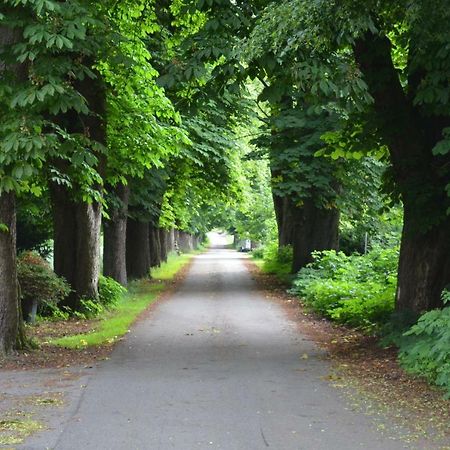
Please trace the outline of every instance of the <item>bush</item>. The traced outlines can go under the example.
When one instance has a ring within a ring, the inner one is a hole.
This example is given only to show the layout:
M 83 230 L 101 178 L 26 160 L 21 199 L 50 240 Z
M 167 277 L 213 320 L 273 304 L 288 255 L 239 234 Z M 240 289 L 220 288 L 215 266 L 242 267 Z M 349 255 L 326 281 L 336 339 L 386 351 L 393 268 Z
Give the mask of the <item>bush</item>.
M 104 307 L 109 308 L 115 306 L 119 301 L 122 296 L 126 291 L 126 288 L 116 281 L 110 277 L 100 276 L 99 281 L 99 296 L 98 303 Z
M 71 311 L 71 314 L 81 319 L 92 319 L 102 314 L 106 310 L 114 308 L 119 302 L 122 296 L 127 290 L 119 283 L 110 277 L 100 276 L 99 281 L 99 295 L 97 299 L 83 298 L 80 302 L 80 307 L 78 311 Z
M 251 253 L 252 257 L 255 259 L 263 259 L 264 255 L 264 251 L 265 251 L 264 247 L 258 247 L 260 248 L 253 249 Z
M 49 311 L 55 308 L 60 301 L 67 297 L 71 290 L 69 284 L 62 278 L 57 276 L 52 270 L 49 264 L 38 254 L 34 252 L 23 252 L 18 259 L 18 278 L 20 289 L 22 303 L 26 305 L 31 303 L 35 300 L 38 302 L 40 314 L 45 314 Z
M 352 326 L 372 330 L 388 321 L 394 308 L 394 302 L 396 286 L 396 276 L 398 260 L 398 248 L 388 249 L 376 248 L 366 255 L 353 255 L 347 256 L 341 252 L 330 251 L 314 252 L 313 257 L 313 262 L 299 271 L 291 292 L 303 299 L 305 303 L 321 314 L 335 321 Z
M 401 364 L 410 373 L 424 377 L 429 381 L 444 388 L 447 392 L 447 397 L 450 398 L 450 305 L 442 309 L 430 311 L 421 316 L 416 324 L 411 327 L 404 335 L 404 339 L 399 342 L 400 349 L 399 358 Z M 444 291 L 443 298 L 446 303 L 450 302 L 450 291 Z
M 264 271 L 269 273 L 273 273 L 279 276 L 284 277 L 290 274 L 291 272 L 293 256 L 293 250 L 291 246 L 284 246 L 279 248 L 277 242 L 273 242 L 265 247 L 264 252 L 264 263 L 263 267 Z

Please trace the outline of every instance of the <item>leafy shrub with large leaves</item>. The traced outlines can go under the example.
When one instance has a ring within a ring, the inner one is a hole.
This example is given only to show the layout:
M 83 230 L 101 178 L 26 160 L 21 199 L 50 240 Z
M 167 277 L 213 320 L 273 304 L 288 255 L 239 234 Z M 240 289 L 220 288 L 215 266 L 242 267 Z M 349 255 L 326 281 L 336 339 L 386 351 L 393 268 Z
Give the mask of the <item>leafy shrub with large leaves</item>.
M 433 310 L 426 313 L 419 318 L 418 322 L 414 325 L 404 334 L 404 338 L 400 340 L 399 345 L 400 349 L 399 358 L 401 364 L 410 373 L 424 377 L 429 381 L 444 388 L 447 392 L 447 397 L 450 398 L 450 306 L 444 307 L 446 308 Z M 446 303 L 450 302 L 450 291 L 444 291 L 443 298 Z
M 348 256 L 341 252 L 329 251 L 315 252 L 313 262 L 299 271 L 291 292 L 298 296 L 315 311 L 337 322 L 369 330 L 377 328 L 388 320 L 393 310 L 396 286 L 396 275 L 398 260 L 398 248 L 385 249 L 375 248 L 366 255 L 360 255 L 356 254 Z

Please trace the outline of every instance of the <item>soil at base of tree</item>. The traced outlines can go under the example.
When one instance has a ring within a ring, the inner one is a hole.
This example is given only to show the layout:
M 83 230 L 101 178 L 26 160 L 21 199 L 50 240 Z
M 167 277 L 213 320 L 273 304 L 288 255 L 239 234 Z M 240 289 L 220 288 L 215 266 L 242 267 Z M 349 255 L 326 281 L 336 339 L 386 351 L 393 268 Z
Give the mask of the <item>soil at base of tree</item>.
M 352 406 L 374 415 L 381 413 L 387 415 L 401 428 L 408 430 L 404 440 L 418 441 L 422 438 L 433 438 L 442 449 L 450 449 L 450 400 L 445 400 L 443 391 L 430 385 L 425 380 L 408 375 L 400 366 L 397 360 L 397 350 L 393 348 L 382 348 L 375 337 L 335 324 L 307 310 L 297 298 L 288 294 L 286 285 L 278 280 L 274 275 L 264 273 L 249 259 L 244 262 L 266 297 L 281 304 L 292 321 L 296 323 L 302 333 L 326 350 L 329 358 L 333 362 L 334 372 L 328 379 L 336 388 L 340 388 L 350 399 Z

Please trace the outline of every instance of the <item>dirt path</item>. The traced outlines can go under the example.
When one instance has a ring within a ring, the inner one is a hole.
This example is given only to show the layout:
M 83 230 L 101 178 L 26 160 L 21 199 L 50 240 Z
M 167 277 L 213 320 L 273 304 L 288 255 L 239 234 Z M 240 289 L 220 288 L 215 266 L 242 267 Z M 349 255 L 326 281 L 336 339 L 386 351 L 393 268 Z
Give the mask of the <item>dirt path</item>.
M 33 449 L 107 449 L 192 450 L 197 449 L 260 450 L 268 448 L 279 450 L 321 450 L 431 448 L 409 444 L 395 439 L 399 432 L 378 415 L 374 418 L 352 409 L 350 403 L 329 382 L 330 366 L 323 352 L 299 332 L 281 307 L 262 296 L 243 263 L 243 256 L 233 251 L 217 249 L 196 257 L 188 276 L 177 292 L 157 306 L 151 315 L 137 325 L 126 339 L 118 345 L 110 359 L 94 369 L 86 370 L 71 385 L 67 406 L 61 408 L 58 425 L 54 420 L 52 429 L 36 435 L 18 448 Z

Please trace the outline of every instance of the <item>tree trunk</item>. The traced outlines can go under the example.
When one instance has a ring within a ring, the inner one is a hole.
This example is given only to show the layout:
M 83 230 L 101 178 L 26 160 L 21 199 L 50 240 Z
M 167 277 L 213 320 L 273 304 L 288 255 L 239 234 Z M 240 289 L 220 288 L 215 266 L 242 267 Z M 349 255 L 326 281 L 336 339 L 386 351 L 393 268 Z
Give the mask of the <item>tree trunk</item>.
M 168 234 L 168 230 L 160 228 L 159 231 L 160 242 L 161 248 L 161 261 L 163 262 L 167 262 L 168 251 L 167 246 Z
M 439 157 L 432 154 L 433 147 L 442 137 L 443 128 L 450 126 L 449 119 L 422 113 L 413 103 L 417 83 L 410 79 L 408 95 L 404 91 L 391 58 L 391 45 L 389 39 L 368 33 L 356 41 L 354 48 L 355 57 L 365 78 L 374 101 L 374 110 L 377 117 L 380 134 L 388 145 L 396 183 L 401 194 L 404 206 L 404 225 L 401 244 L 396 301 L 396 311 L 408 310 L 416 313 L 442 306 L 441 292 L 450 282 L 450 219 L 446 213 L 450 203 L 445 191 L 446 186 L 450 181 L 445 167 L 450 164 L 450 153 Z M 420 72 L 421 68 L 411 68 L 413 74 Z
M 167 237 L 167 253 L 173 252 L 175 249 L 175 231 L 172 227 L 172 229 L 168 230 Z
M 126 237 L 127 219 L 129 196 L 129 187 L 121 184 L 114 189 L 114 193 L 118 198 L 120 205 L 110 211 L 110 220 L 104 221 L 104 241 L 103 264 L 103 271 L 104 275 L 112 278 L 124 286 L 127 286 L 126 249 Z
M 0 195 L 0 297 L 0 355 L 4 355 L 9 353 L 15 349 L 19 332 L 19 316 L 18 293 L 16 263 L 16 223 L 15 198 L 12 193 L 4 193 Z
M 16 218 L 15 195 L 12 193 L 0 192 L 0 356 L 5 355 L 16 349 L 23 347 L 26 341 L 21 314 L 18 291 L 16 260 Z M 14 44 L 21 40 L 23 30 L 16 27 L 0 26 L 0 50 L 8 49 Z M 0 77 L 5 77 L 5 70 L 17 81 L 21 82 L 27 79 L 27 66 L 23 64 L 16 64 L 8 65 L 0 59 Z M 14 13 L 14 8 L 3 6 L 3 15 Z
M 101 217 L 101 205 L 95 202 L 89 203 L 76 202 L 72 199 L 71 194 L 65 187 L 54 184 L 50 186 L 53 210 L 54 242 L 54 268 L 56 273 L 66 279 L 74 290 L 61 304 L 75 310 L 79 310 L 81 298 L 98 298 L 98 283 L 100 268 L 100 239 Z
M 151 267 L 159 267 L 161 264 L 161 247 L 159 235 L 159 229 L 153 225 L 150 225 L 149 228 L 150 250 Z
M 180 250 L 184 252 L 188 252 L 189 250 L 188 237 L 187 233 L 183 231 L 179 231 L 179 244 Z
M 279 247 L 287 246 L 288 245 L 292 245 L 294 241 L 295 230 L 294 225 L 295 219 L 293 212 L 296 208 L 288 197 L 281 197 L 275 194 L 273 194 L 275 213 L 277 223 L 278 231 L 278 243 Z
M 130 279 L 137 279 L 150 276 L 150 255 L 149 232 L 149 226 L 148 222 L 140 222 L 129 217 L 127 224 L 127 228 L 126 232 L 127 236 L 126 245 L 126 265 L 128 277 Z
M 295 231 L 293 238 L 293 254 L 292 273 L 296 273 L 302 268 L 312 261 L 312 252 L 324 250 L 338 250 L 339 211 L 336 209 L 326 209 L 317 207 L 314 203 L 313 199 L 307 199 L 301 208 L 293 206 L 289 214 L 293 217 L 293 227 Z
M 450 218 L 426 233 L 417 233 L 414 217 L 417 213 L 405 206 L 404 220 L 398 274 L 398 283 L 396 299 L 396 311 L 411 310 L 418 313 L 431 309 L 442 307 L 441 292 L 447 287 L 450 282 Z

